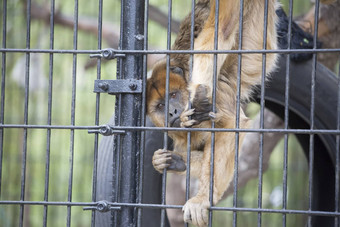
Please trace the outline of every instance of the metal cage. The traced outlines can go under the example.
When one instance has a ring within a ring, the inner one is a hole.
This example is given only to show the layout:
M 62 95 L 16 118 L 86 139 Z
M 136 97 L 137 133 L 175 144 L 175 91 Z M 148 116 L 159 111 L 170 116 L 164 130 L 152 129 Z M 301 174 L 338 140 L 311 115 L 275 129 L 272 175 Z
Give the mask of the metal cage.
M 340 98 L 340 76 L 334 74 L 317 62 L 317 53 L 340 53 L 340 48 L 326 49 L 319 48 L 317 43 L 319 7 L 319 0 L 315 1 L 315 30 L 313 36 L 313 44 L 311 49 L 291 49 L 290 44 L 292 35 L 293 1 L 289 1 L 287 38 L 288 48 L 275 50 L 266 50 L 266 39 L 262 49 L 254 51 L 242 50 L 241 42 L 238 50 L 210 50 L 205 52 L 215 55 L 225 53 L 238 55 L 239 66 L 243 53 L 261 53 L 263 58 L 263 67 L 262 84 L 256 91 L 253 101 L 260 104 L 260 125 L 258 129 L 240 129 L 238 124 L 232 129 L 211 128 L 213 129 L 156 128 L 151 125 L 145 113 L 146 103 L 147 55 L 153 54 L 166 56 L 168 67 L 170 63 L 170 54 L 175 53 L 198 54 L 193 50 L 194 36 L 191 37 L 191 50 L 171 50 L 171 35 L 174 23 L 172 16 L 174 2 L 168 0 L 166 50 L 155 50 L 149 47 L 148 37 L 149 11 L 152 6 L 148 1 L 122 0 L 120 6 L 120 40 L 118 48 L 102 48 L 103 36 L 103 0 L 98 0 L 97 36 L 96 45 L 93 49 L 78 49 L 79 15 L 79 8 L 81 4 L 78 0 L 74 0 L 72 49 L 55 49 L 55 28 L 57 13 L 54 0 L 49 1 L 50 6 L 49 25 L 49 40 L 47 48 L 33 48 L 31 43 L 32 29 L 31 25 L 34 0 L 24 1 L 26 30 L 23 34 L 26 44 L 8 47 L 9 31 L 13 18 L 7 12 L 13 5 L 6 0 L 2 0 L 1 86 L 0 127 L 0 216 L 4 226 L 14 225 L 25 226 L 33 225 L 29 220 L 32 213 L 27 207 L 41 207 L 41 211 L 36 214 L 42 226 L 52 226 L 61 224 L 49 221 L 54 214 L 50 214 L 52 207 L 62 207 L 61 222 L 67 226 L 73 225 L 75 217 L 72 213 L 78 206 L 82 209 L 79 213 L 91 214 L 86 225 L 99 226 L 170 226 L 165 209 L 182 209 L 182 205 L 166 204 L 167 173 L 160 175 L 153 170 L 151 163 L 152 152 L 159 148 L 167 148 L 171 146 L 171 142 L 167 135 L 168 130 L 187 131 L 208 130 L 213 134 L 217 132 L 235 132 L 236 139 L 235 171 L 231 206 L 212 206 L 209 210 L 209 226 L 220 226 L 213 221 L 213 211 L 232 215 L 229 224 L 235 226 L 239 226 L 239 214 L 254 214 L 258 226 L 267 226 L 263 221 L 263 215 L 281 215 L 282 226 L 287 226 L 287 218 L 291 215 L 303 216 L 307 226 L 339 226 L 339 206 Z M 239 149 L 237 141 L 240 132 L 259 133 L 259 151 L 256 205 L 252 207 L 244 207 L 239 201 L 238 188 Z M 270 133 L 278 133 L 284 135 L 283 144 L 281 196 L 282 202 L 279 208 L 267 208 L 263 203 L 263 149 L 265 145 L 264 136 Z M 288 138 L 289 134 L 295 134 L 307 158 L 308 168 L 308 176 L 307 209 L 290 209 L 287 204 L 288 190 Z M 95 58 L 97 67 L 94 85 L 94 94 L 88 90 L 92 97 L 94 118 L 92 122 L 80 123 L 76 121 L 77 85 L 80 81 L 76 62 L 83 55 Z M 47 109 L 44 124 L 31 120 L 30 97 L 32 90 L 30 83 L 32 59 L 33 54 L 42 54 L 48 58 L 48 79 L 46 91 L 47 101 L 40 104 Z M 59 95 L 55 82 L 56 56 L 70 56 L 72 63 L 70 82 L 70 104 L 69 123 L 59 123 L 53 120 L 52 108 L 63 108 L 53 106 Z M 83 155 L 75 146 L 76 135 L 86 130 L 91 134 L 81 137 L 85 140 L 90 137 L 93 142 L 91 149 L 91 184 L 80 185 L 85 188 L 91 188 L 91 198 L 85 201 L 80 201 L 73 197 L 76 182 L 83 183 L 78 181 L 74 175 L 74 164 L 76 157 Z M 65 186 L 66 196 L 61 196 L 58 201 L 51 199 L 52 171 L 50 166 L 59 163 L 51 153 L 54 134 L 59 132 L 67 134 L 69 143 L 67 174 Z M 22 81 L 23 87 L 21 117 L 17 120 L 5 120 L 14 110 L 6 103 L 12 94 L 9 90 L 11 68 L 7 65 L 13 54 L 22 54 L 24 58 Z M 45 147 L 37 158 L 44 167 L 43 180 L 36 186 L 41 188 L 41 199 L 30 199 L 27 195 L 33 185 L 27 177 L 28 168 L 31 164 L 30 151 L 31 135 L 36 131 L 43 131 Z M 12 169 L 6 163 L 11 152 L 8 144 L 12 130 L 20 130 L 21 147 L 18 156 L 20 168 L 20 181 L 13 190 L 20 190 L 16 196 L 9 196 L 7 192 L 12 189 L 11 183 L 19 181 L 4 176 L 10 176 Z M 265 67 L 266 53 L 280 53 L 279 68 L 271 80 L 265 81 Z M 115 96 L 115 113 L 107 124 L 102 125 L 101 109 L 101 99 Z M 268 128 L 264 126 L 265 109 L 269 109 L 282 119 L 284 123 L 283 128 Z M 116 63 L 117 73 L 104 81 L 101 70 L 103 60 Z M 311 55 L 311 59 L 297 64 L 291 60 L 291 55 L 296 53 L 306 53 Z M 187 173 L 185 200 L 190 198 L 190 177 Z M 238 119 L 241 104 L 238 96 L 236 108 Z M 191 10 L 194 11 L 196 0 L 191 0 Z M 243 15 L 243 0 L 240 0 L 241 6 L 239 14 Z M 238 85 L 240 90 L 240 77 L 241 67 L 238 71 Z M 9 218 L 5 212 L 15 216 Z M 6 221 L 6 218 L 12 219 L 17 221 Z M 242 41 L 241 31 L 238 38 Z M 194 23 L 190 30 L 194 32 Z M 239 23 L 240 31 L 243 23 Z

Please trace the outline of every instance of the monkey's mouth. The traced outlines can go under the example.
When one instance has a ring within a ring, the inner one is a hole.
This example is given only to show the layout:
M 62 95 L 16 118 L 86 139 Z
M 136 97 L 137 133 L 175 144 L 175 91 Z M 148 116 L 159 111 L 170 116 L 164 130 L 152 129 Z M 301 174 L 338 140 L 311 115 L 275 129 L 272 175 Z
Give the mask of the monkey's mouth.
M 170 122 L 170 127 L 180 127 L 180 122 L 181 124 L 180 117 L 178 117 L 174 119 Z

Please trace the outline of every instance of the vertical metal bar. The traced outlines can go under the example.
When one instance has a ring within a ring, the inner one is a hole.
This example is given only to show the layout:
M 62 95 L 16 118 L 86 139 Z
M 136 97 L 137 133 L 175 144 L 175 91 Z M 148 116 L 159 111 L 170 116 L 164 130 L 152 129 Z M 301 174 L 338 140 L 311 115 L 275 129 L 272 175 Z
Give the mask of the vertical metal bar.
M 45 178 L 44 197 L 44 201 L 48 201 L 49 183 L 50 161 L 50 151 L 51 133 L 51 129 L 47 129 L 46 155 L 45 172 Z M 53 80 L 53 53 L 50 53 L 49 58 L 49 77 L 48 98 L 48 108 L 47 125 L 51 125 L 52 115 L 52 102 Z M 55 1 L 51 0 L 51 5 L 50 26 L 50 49 L 54 49 L 54 19 L 55 5 Z M 43 226 L 47 226 L 47 220 L 48 206 L 44 204 L 43 225 Z
M 119 199 L 125 203 L 136 203 L 136 188 L 137 184 L 136 182 L 138 163 L 138 155 L 140 148 L 140 134 L 129 130 L 122 138 L 122 147 L 124 147 L 124 151 L 121 155 L 121 167 L 124 168 L 121 172 L 120 186 Z M 121 39 L 121 47 L 125 50 L 143 50 L 143 40 L 139 40 L 140 35 L 144 34 L 144 11 L 145 1 L 131 0 L 122 0 L 122 6 L 123 12 L 122 23 L 124 30 Z M 124 126 L 140 126 L 141 110 L 141 95 L 125 94 L 121 96 L 122 107 L 121 110 L 121 124 Z M 122 66 L 121 71 L 126 79 L 134 79 L 139 77 L 143 72 L 143 55 L 127 55 L 122 61 Z M 118 226 L 135 226 L 137 223 L 137 209 L 129 207 L 123 207 L 119 216 L 117 215 Z M 116 110 L 116 115 L 119 114 Z
M 122 137 L 121 135 L 117 135 L 114 140 L 113 153 L 114 151 L 113 160 L 113 170 L 112 168 L 113 173 L 112 180 L 113 184 L 112 185 L 112 202 L 119 202 L 120 188 L 120 177 L 121 159 Z M 122 109 L 122 95 L 118 94 L 116 97 L 115 112 L 115 125 L 120 126 L 122 125 L 122 115 L 121 117 Z M 124 23 L 125 23 L 123 18 L 125 18 L 124 6 L 121 2 L 120 28 L 120 38 L 119 49 L 123 49 L 122 42 L 123 37 L 125 30 Z M 122 59 L 118 58 L 117 61 L 117 73 L 116 75 L 117 79 L 121 79 L 124 77 L 122 71 L 123 66 Z M 112 226 L 116 227 L 118 224 L 118 214 L 114 209 L 111 213 L 111 218 Z
M 260 119 L 260 129 L 264 129 L 264 114 L 265 102 L 264 98 L 265 94 L 265 87 L 266 65 L 266 53 L 262 53 L 262 68 L 261 89 L 261 98 Z M 259 174 L 258 195 L 258 208 L 262 209 L 262 195 L 263 173 L 263 153 L 264 135 L 262 132 L 260 135 L 260 142 L 259 163 Z M 265 1 L 264 14 L 264 28 L 263 35 L 263 49 L 266 49 L 267 45 L 267 38 L 268 6 L 268 0 Z M 262 212 L 258 212 L 258 224 L 257 222 L 258 227 L 262 226 Z
M 97 180 L 98 158 L 98 142 L 99 140 L 97 132 L 94 136 L 94 150 L 93 167 L 93 171 L 92 192 L 92 201 L 94 202 L 96 201 L 97 187 Z M 98 21 L 98 42 L 97 46 L 98 50 L 102 50 L 102 24 L 103 4 L 103 0 L 99 0 L 99 7 L 98 12 L 99 10 Z M 96 93 L 96 104 L 95 121 L 95 125 L 99 125 L 100 100 L 100 93 Z M 101 79 L 101 58 L 97 58 L 97 80 Z M 91 226 L 93 227 L 95 226 L 96 212 L 95 210 L 92 211 Z
M 242 55 L 238 53 L 238 58 L 237 79 L 237 85 L 236 106 L 236 126 L 235 124 L 236 129 L 239 129 L 240 125 L 239 126 L 240 120 L 240 110 L 241 106 L 240 102 L 241 92 L 241 79 L 242 59 Z M 235 154 L 234 161 L 235 159 L 234 172 L 234 182 L 233 203 L 233 207 L 236 208 L 237 206 L 237 197 L 238 183 L 238 179 L 239 149 L 239 134 L 237 131 L 235 134 Z M 243 21 L 244 1 L 240 0 L 239 22 L 239 35 L 238 39 L 239 43 L 238 49 L 242 51 L 242 47 L 243 25 Z M 233 226 L 237 226 L 237 212 L 233 211 Z
M 335 175 L 335 212 L 339 212 L 339 195 L 340 185 L 339 187 L 340 179 L 340 165 L 340 136 L 338 133 L 336 136 L 336 156 Z M 340 131 L 340 66 L 339 64 L 338 79 L 338 91 L 337 110 L 338 115 L 337 122 L 337 130 Z M 340 226 L 339 225 L 339 218 L 337 215 L 335 218 L 334 227 Z
M 144 170 L 143 166 L 144 166 L 145 143 L 145 131 L 141 131 L 141 142 L 139 166 L 139 177 L 138 192 L 137 201 L 138 203 L 142 203 L 143 192 Z M 142 96 L 142 105 L 141 120 L 140 124 L 141 126 L 145 126 L 146 116 L 146 92 L 147 70 L 147 55 L 143 55 L 143 66 L 142 83 L 143 87 Z M 149 0 L 145 0 L 145 6 L 144 4 L 145 9 L 144 16 L 144 32 L 143 49 L 146 50 L 148 49 L 148 20 L 149 4 Z M 142 209 L 138 208 L 137 226 L 141 227 L 142 223 Z
M 313 202 L 313 177 L 314 155 L 314 138 L 315 134 L 311 134 L 310 136 L 309 151 L 309 208 L 310 212 L 312 210 Z M 310 130 L 314 129 L 314 123 L 315 101 L 315 85 L 316 75 L 317 57 L 316 53 L 313 53 L 312 71 L 311 80 L 311 98 L 310 119 Z M 317 39 L 318 29 L 319 7 L 319 0 L 315 0 L 315 13 L 314 22 L 315 26 L 313 38 L 313 49 L 317 49 Z M 312 216 L 308 216 L 308 227 L 312 226 Z
M 5 89 L 6 69 L 6 54 L 4 51 L 2 54 L 2 59 L 1 80 L 1 93 L 0 120 L 0 124 L 4 124 L 4 118 L 5 98 Z M 3 36 L 2 41 L 2 48 L 6 48 L 7 32 L 7 0 L 3 0 L 3 22 L 2 24 L 3 28 L 2 32 Z M 1 199 L 2 179 L 2 173 L 3 153 L 3 146 L 4 130 L 2 127 L 0 130 L 0 197 Z
M 284 125 L 285 129 L 288 129 L 289 117 L 289 101 L 290 75 L 290 55 L 289 52 L 286 56 L 286 65 L 285 86 L 285 96 L 284 117 Z M 287 172 L 288 164 L 288 134 L 284 134 L 284 145 L 283 166 L 283 193 L 282 202 L 283 200 L 282 208 L 284 211 L 287 207 L 287 176 L 288 170 Z M 288 41 L 287 49 L 291 49 L 292 24 L 293 4 L 293 0 L 289 0 L 289 12 L 288 19 L 289 17 L 288 26 L 287 43 Z M 286 225 L 286 214 L 282 214 L 282 226 L 285 227 Z
M 166 56 L 166 81 L 165 108 L 165 127 L 169 127 L 168 119 L 169 115 L 169 82 L 170 70 L 169 72 L 170 66 L 170 56 L 168 53 Z M 171 50 L 171 28 L 172 8 L 172 0 L 168 0 L 168 17 L 167 38 L 167 50 Z M 164 169 L 162 177 L 162 197 L 161 202 L 162 200 L 162 205 L 165 205 L 166 199 L 166 185 L 167 173 L 166 169 Z M 164 150 L 168 150 L 168 133 L 166 130 L 164 133 L 164 140 L 163 138 L 164 144 Z M 161 209 L 161 221 L 160 226 L 163 227 L 165 226 L 165 209 Z
M 69 173 L 68 194 L 68 201 L 70 202 L 72 201 L 73 179 L 74 157 L 74 136 L 75 132 L 74 129 L 71 129 L 70 136 L 70 155 L 69 160 L 70 166 Z M 72 80 L 72 92 L 71 113 L 71 125 L 74 126 L 75 124 L 76 92 L 76 86 L 77 64 L 77 54 L 73 54 L 73 59 Z M 74 13 L 73 44 L 73 49 L 77 51 L 78 37 L 78 7 L 79 5 L 78 0 L 74 0 Z M 69 227 L 71 224 L 71 205 L 67 206 L 67 226 Z
M 211 132 L 211 146 L 210 167 L 210 175 L 209 196 L 209 200 L 210 206 L 213 206 L 213 192 L 214 186 L 213 188 L 214 182 L 214 167 L 215 139 L 215 132 Z M 217 59 L 218 57 L 216 53 L 215 53 L 213 57 L 213 71 L 212 102 L 213 106 L 212 107 L 212 112 L 216 112 L 216 99 L 217 81 L 217 77 L 219 72 L 217 72 Z M 218 38 L 219 16 L 219 0 L 215 0 L 215 14 L 214 35 L 214 50 L 218 50 Z M 212 225 L 212 220 L 213 216 L 212 210 L 209 210 L 209 221 L 208 226 L 211 227 Z M 210 127 L 215 128 L 215 123 L 213 120 Z
M 20 200 L 23 201 L 25 200 L 25 195 L 26 173 L 26 167 L 27 161 L 26 163 L 27 155 L 27 143 L 28 129 L 26 128 L 22 131 L 24 131 L 23 136 L 23 148 L 22 155 L 21 176 L 21 185 Z M 30 66 L 30 53 L 26 53 L 25 79 L 25 95 L 24 104 L 24 124 L 27 125 L 28 123 L 28 116 L 29 94 L 29 88 Z M 26 49 L 30 49 L 31 24 L 31 0 L 27 0 L 27 9 L 26 14 L 27 12 L 26 22 L 27 26 L 26 35 Z M 23 226 L 24 212 L 24 205 L 22 204 L 21 203 L 20 208 L 19 226 Z
M 187 158 L 186 165 L 187 169 L 186 174 L 186 184 L 185 201 L 189 200 L 190 194 L 190 172 L 191 152 L 191 133 L 190 130 L 187 134 Z M 194 50 L 194 39 L 195 19 L 195 0 L 192 0 L 191 9 L 191 18 L 190 37 L 190 50 Z M 190 53 L 189 68 L 189 81 L 191 81 L 194 61 L 194 55 Z M 188 104 L 188 109 L 192 109 L 190 99 L 189 97 Z M 185 227 L 187 227 L 190 225 L 187 223 L 185 223 Z

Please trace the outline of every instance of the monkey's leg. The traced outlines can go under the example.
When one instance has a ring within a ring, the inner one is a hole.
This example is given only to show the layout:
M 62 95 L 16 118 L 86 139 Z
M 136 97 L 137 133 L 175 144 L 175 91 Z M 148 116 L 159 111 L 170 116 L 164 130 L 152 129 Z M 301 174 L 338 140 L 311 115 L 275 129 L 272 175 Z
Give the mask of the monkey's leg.
M 216 204 L 220 199 L 232 179 L 234 170 L 235 137 L 233 133 L 216 133 L 215 136 L 214 167 L 214 175 L 213 200 L 213 204 Z M 206 226 L 208 223 L 208 209 L 210 206 L 209 198 L 210 180 L 210 167 L 211 149 L 210 151 L 211 144 L 209 140 L 205 147 L 201 170 L 199 190 L 196 196 L 187 201 L 183 208 L 184 214 L 184 221 L 199 226 Z
M 220 0 L 219 10 L 218 43 L 218 50 L 231 50 L 236 42 L 236 35 L 238 30 L 239 6 L 239 1 L 231 0 Z M 213 65 L 214 54 L 195 54 L 194 59 L 193 72 L 189 87 L 189 91 L 191 92 L 191 99 L 195 98 L 195 93 L 198 85 L 201 84 L 208 86 L 208 97 L 210 101 L 213 82 Z M 210 50 L 214 50 L 215 19 L 215 0 L 211 0 L 210 14 L 201 32 L 195 41 L 194 46 L 195 50 L 203 51 Z M 217 58 L 217 72 L 218 74 L 228 54 L 219 54 Z

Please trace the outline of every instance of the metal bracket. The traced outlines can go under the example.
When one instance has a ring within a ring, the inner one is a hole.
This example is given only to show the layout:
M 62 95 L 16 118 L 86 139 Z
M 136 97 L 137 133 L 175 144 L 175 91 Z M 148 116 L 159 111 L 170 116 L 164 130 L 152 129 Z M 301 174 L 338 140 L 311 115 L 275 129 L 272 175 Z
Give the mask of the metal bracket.
M 95 80 L 94 88 L 94 92 L 99 93 L 119 94 L 126 93 L 142 93 L 142 81 L 140 80 L 132 79 L 122 80 L 124 79 L 120 79 L 118 80 Z
M 101 125 L 99 129 L 89 130 L 88 129 L 88 133 L 99 133 L 105 136 L 110 136 L 114 134 L 125 134 L 125 131 L 123 130 L 114 130 L 108 125 L 103 125 L 102 127 Z
M 102 200 L 104 201 L 99 201 L 95 206 L 83 207 L 83 210 L 96 210 L 100 212 L 107 212 L 111 210 L 119 210 L 122 208 L 118 206 L 116 207 L 114 207 L 109 204 L 109 202 Z
M 118 57 L 123 57 L 127 56 L 125 54 L 117 53 L 116 54 L 116 50 L 111 48 L 107 48 L 109 49 L 105 49 L 100 52 L 102 53 L 96 54 L 92 54 L 91 53 L 90 58 L 103 58 L 108 60 L 117 58 Z

